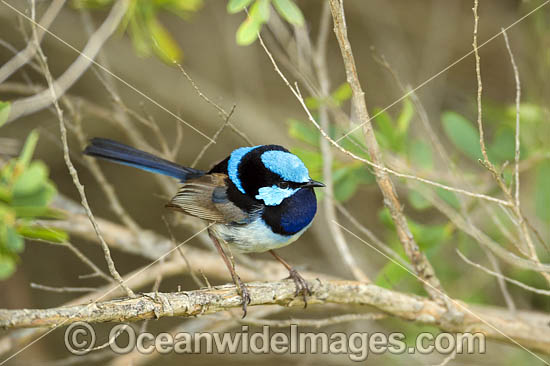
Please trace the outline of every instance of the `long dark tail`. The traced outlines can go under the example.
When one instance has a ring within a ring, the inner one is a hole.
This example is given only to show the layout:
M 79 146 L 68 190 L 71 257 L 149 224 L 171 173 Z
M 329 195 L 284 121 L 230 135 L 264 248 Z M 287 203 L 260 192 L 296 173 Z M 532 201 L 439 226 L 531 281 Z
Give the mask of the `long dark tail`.
M 206 173 L 201 170 L 185 167 L 179 165 L 148 153 L 115 141 L 103 138 L 93 138 L 85 149 L 83 153 L 87 155 L 109 160 L 117 163 L 134 167 L 147 171 L 176 178 L 183 182 L 188 179 L 200 177 Z

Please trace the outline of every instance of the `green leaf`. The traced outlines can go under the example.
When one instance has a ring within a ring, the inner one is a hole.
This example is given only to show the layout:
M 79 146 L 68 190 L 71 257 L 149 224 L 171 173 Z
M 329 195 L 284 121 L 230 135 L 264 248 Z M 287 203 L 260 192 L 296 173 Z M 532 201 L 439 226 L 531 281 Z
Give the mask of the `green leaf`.
M 520 108 L 520 119 L 521 123 L 532 123 L 532 124 L 544 121 L 545 117 L 545 113 L 543 108 L 535 104 L 529 103 L 521 103 Z M 516 105 L 512 105 L 506 109 L 506 113 L 509 118 L 514 121 L 515 126 L 516 112 Z
M 437 195 L 448 204 L 454 208 L 457 209 L 461 208 L 460 207 L 460 202 L 454 193 L 448 190 L 438 187 L 437 186 L 436 191 Z
M 309 144 L 313 146 L 318 146 L 319 144 L 320 133 L 315 127 L 311 125 L 295 119 L 289 119 L 289 135 L 293 138 L 298 140 Z
M 535 191 L 535 201 L 536 213 L 539 218 L 546 221 L 550 221 L 550 161 L 546 160 L 540 164 L 537 170 L 536 182 Z
M 337 201 L 341 202 L 345 202 L 349 200 L 355 193 L 358 187 L 358 181 L 346 174 L 347 179 L 341 179 L 337 181 L 335 179 L 334 186 L 334 196 Z
M 148 22 L 148 28 L 155 53 L 164 61 L 168 63 L 180 62 L 182 57 L 182 52 L 177 43 L 163 25 L 154 18 Z
M 385 148 L 390 148 L 394 145 L 395 135 L 395 130 L 394 123 L 390 115 L 386 112 L 380 112 L 375 110 L 376 117 L 374 119 L 378 128 L 377 130 L 378 134 L 377 135 L 380 145 Z
M 415 209 L 421 211 L 419 210 L 424 210 L 432 206 L 432 204 L 422 196 L 419 192 L 413 190 L 408 193 L 408 200 Z
M 408 272 L 398 264 L 392 261 L 388 261 L 384 266 L 379 272 L 375 280 L 375 284 L 381 287 L 388 288 L 392 288 L 395 286 L 408 275 Z
M 165 6 L 172 11 L 178 14 L 178 15 L 182 15 L 182 12 L 196 12 L 201 8 L 203 4 L 203 0 L 172 0 L 167 3 L 164 1 L 159 1 L 160 5 Z
M 50 242 L 59 243 L 63 243 L 67 241 L 69 237 L 67 233 L 62 230 L 54 228 L 48 228 L 36 226 L 20 226 L 17 230 L 20 235 L 26 238 L 31 239 L 35 239 L 44 240 Z
M 451 111 L 447 111 L 442 114 L 442 121 L 444 130 L 447 136 L 458 150 L 474 160 L 482 159 L 481 149 L 479 143 L 479 134 L 470 121 L 469 121 L 464 117 L 457 113 Z
M 32 218 L 55 219 L 63 219 L 67 216 L 63 212 L 53 208 L 47 207 L 35 207 L 37 206 L 25 207 L 19 206 L 17 207 L 12 207 L 15 213 L 17 218 Z
M 5 248 L 14 253 L 19 253 L 23 251 L 24 245 L 24 241 L 23 239 L 12 226 L 7 226 L 6 230 L 5 231 Z
M 0 202 L 10 202 L 12 197 L 12 193 L 10 189 L 1 185 L 0 186 Z
M 488 155 L 491 161 L 501 163 L 505 161 L 513 161 L 515 156 L 515 132 L 509 128 L 499 129 L 488 148 Z M 527 156 L 527 152 L 524 147 L 524 145 L 520 145 L 520 155 L 523 159 Z
M 21 153 L 18 159 L 18 164 L 23 167 L 27 167 L 30 162 L 36 146 L 39 136 L 38 132 L 36 130 L 32 130 L 29 134 L 24 145 Z
M 302 26 L 304 23 L 304 17 L 301 11 L 297 5 L 293 1 L 289 0 L 273 0 L 273 4 L 280 15 L 290 23 Z
M 227 5 L 227 9 L 228 13 L 233 14 L 240 12 L 252 2 L 252 0 L 230 0 Z
M 21 206 L 45 206 L 52 200 L 55 195 L 57 191 L 55 187 L 52 183 L 48 181 L 40 187 L 40 189 L 33 193 L 28 195 L 22 196 L 14 196 L 12 202 L 13 207 Z
M 407 133 L 410 123 L 414 114 L 414 110 L 412 102 L 407 98 L 403 102 L 403 106 L 397 120 L 397 129 L 399 134 L 403 136 Z
M 311 178 L 315 180 L 322 180 L 322 157 L 319 152 L 310 150 L 294 147 L 291 148 L 291 152 L 300 158 L 304 163 L 308 169 Z
M 0 253 L 0 280 L 3 280 L 11 276 L 15 270 L 15 258 L 9 255 L 4 254 Z
M 151 46 L 150 39 L 138 21 L 136 16 L 129 19 L 130 32 L 133 46 L 136 51 L 138 55 L 143 57 L 150 56 L 152 51 Z M 132 1 L 131 4 L 135 4 Z
M 48 169 L 44 163 L 40 161 L 33 161 L 28 168 L 23 171 L 17 178 L 14 183 L 13 190 L 13 196 L 18 197 L 29 195 L 39 190 L 47 181 L 48 173 Z
M 417 240 L 419 245 L 421 249 L 425 250 L 429 248 L 435 247 L 444 243 L 450 238 L 451 232 L 446 225 L 425 225 L 417 223 L 409 219 L 409 223 L 412 233 Z
M 257 38 L 262 25 L 261 21 L 258 20 L 249 16 L 239 27 L 236 34 L 236 40 L 237 44 L 244 46 L 252 44 Z
M 348 164 L 344 166 L 333 171 L 334 187 L 334 196 L 337 201 L 341 202 L 345 202 L 349 200 L 356 192 L 361 181 L 363 177 L 358 172 L 364 170 L 364 166 L 359 167 L 360 171 L 355 164 Z
M 251 10 L 250 14 L 253 18 L 257 18 L 258 19 L 263 23 L 267 22 L 269 20 L 270 12 L 270 4 L 269 0 L 256 0 L 256 1 L 251 8 Z
M 321 100 L 317 98 L 313 97 L 306 97 L 305 102 L 308 109 L 313 110 L 317 110 L 319 109 L 321 104 Z
M 352 94 L 352 91 L 350 85 L 346 82 L 344 83 L 343 83 L 331 94 L 332 98 L 336 101 L 338 105 L 347 100 L 351 98 Z
M 409 147 L 409 157 L 411 162 L 415 165 L 427 170 L 431 170 L 433 167 L 433 158 L 432 151 L 430 145 L 425 142 L 421 140 L 413 140 Z
M 0 101 L 0 127 L 7 121 L 11 108 L 11 103 L 7 102 L 4 102 Z

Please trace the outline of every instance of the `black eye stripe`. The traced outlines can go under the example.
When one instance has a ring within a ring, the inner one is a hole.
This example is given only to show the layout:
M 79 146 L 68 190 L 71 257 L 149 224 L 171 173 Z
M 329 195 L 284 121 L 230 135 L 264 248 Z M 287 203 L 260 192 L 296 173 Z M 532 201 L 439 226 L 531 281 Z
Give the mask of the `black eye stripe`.
M 300 183 L 293 182 L 287 181 L 282 181 L 277 184 L 277 186 L 284 189 L 288 188 L 295 189 L 300 188 L 302 184 Z

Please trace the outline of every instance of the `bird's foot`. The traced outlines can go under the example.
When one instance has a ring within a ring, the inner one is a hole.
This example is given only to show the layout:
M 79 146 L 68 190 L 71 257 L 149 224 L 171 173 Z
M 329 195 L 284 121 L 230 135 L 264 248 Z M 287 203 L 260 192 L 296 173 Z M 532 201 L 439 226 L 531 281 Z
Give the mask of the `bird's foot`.
M 243 310 L 243 314 L 242 319 L 246 318 L 247 312 L 247 305 L 251 303 L 251 298 L 248 290 L 246 286 L 242 280 L 237 276 L 235 279 L 235 284 L 240 295 L 242 300 L 241 301 L 242 308 Z
M 295 298 L 301 294 L 303 298 L 304 304 L 304 308 L 308 307 L 307 306 L 307 296 L 311 296 L 312 292 L 309 287 L 307 281 L 293 268 L 289 268 L 289 278 L 293 280 L 295 284 L 296 289 L 295 294 Z

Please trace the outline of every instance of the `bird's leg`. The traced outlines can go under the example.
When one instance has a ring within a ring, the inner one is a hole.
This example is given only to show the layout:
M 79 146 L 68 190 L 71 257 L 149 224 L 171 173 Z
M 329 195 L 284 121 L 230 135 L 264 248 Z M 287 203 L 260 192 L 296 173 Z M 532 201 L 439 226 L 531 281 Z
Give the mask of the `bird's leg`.
M 247 306 L 251 300 L 248 290 L 243 282 L 236 272 L 235 270 L 234 263 L 228 258 L 221 245 L 218 239 L 208 230 L 209 235 L 211 239 L 214 243 L 219 253 L 231 274 L 233 281 L 237 288 L 242 298 L 243 318 L 247 315 Z
M 295 296 L 302 294 L 304 303 L 304 308 L 307 307 L 307 295 L 311 295 L 312 293 L 305 279 L 289 264 L 277 254 L 272 250 L 270 250 L 271 255 L 281 263 L 289 272 L 289 277 L 294 281 L 296 288 Z

